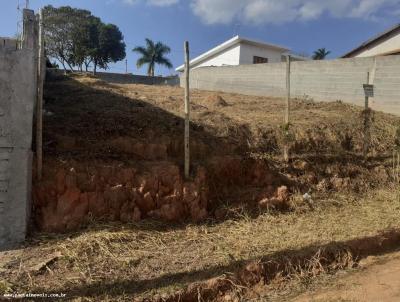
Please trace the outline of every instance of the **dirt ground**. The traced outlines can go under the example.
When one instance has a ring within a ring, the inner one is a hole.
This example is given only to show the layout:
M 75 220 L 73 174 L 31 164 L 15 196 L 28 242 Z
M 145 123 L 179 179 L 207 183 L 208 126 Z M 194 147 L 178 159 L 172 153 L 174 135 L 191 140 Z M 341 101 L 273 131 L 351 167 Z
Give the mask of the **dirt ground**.
M 361 260 L 370 255 L 393 251 L 400 243 L 400 211 L 398 187 L 394 181 L 392 157 L 400 117 L 374 112 L 369 155 L 364 159 L 360 154 L 363 144 L 363 121 L 361 108 L 340 102 L 318 103 L 306 97 L 293 101 L 292 120 L 288 137 L 284 137 L 282 126 L 284 103 L 281 99 L 192 90 L 191 154 L 192 162 L 190 179 L 182 177 L 183 139 L 183 90 L 178 87 L 135 85 L 111 85 L 89 76 L 74 76 L 47 82 L 45 91 L 44 146 L 44 173 L 42 181 L 34 181 L 33 235 L 23 248 L 0 253 L 0 293 L 15 292 L 63 292 L 73 301 L 236 301 L 293 297 L 291 292 L 285 290 L 287 284 L 295 280 L 304 285 L 321 275 L 356 268 Z M 290 145 L 291 159 L 287 164 L 282 159 L 282 147 L 285 140 Z
M 330 301 L 369 302 L 395 302 L 400 301 L 400 252 L 377 257 L 371 257 L 367 259 L 359 270 L 337 276 L 323 289 L 315 289 L 311 292 L 303 294 L 289 301 L 296 302 L 326 302 Z

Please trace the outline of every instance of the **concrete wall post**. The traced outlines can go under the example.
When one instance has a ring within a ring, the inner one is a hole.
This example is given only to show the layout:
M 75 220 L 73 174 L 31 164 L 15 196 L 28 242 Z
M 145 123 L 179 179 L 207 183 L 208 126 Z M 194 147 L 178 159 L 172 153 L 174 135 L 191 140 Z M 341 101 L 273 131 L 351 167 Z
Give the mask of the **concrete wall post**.
M 24 29 L 22 49 L 12 49 L 0 46 L 0 170 L 0 250 L 10 248 L 24 241 L 27 231 L 31 209 L 32 156 L 32 137 L 33 111 L 37 96 L 36 63 L 37 54 L 35 37 L 35 17 L 33 11 L 24 10 Z

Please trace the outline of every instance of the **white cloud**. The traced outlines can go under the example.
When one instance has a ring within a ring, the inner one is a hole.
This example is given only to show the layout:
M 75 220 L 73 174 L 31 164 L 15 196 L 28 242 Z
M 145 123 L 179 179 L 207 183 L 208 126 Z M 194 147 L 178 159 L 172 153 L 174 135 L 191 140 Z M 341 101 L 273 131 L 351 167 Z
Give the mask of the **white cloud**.
M 129 5 L 133 5 L 137 3 L 139 1 L 135 0 L 123 0 L 122 2 Z
M 168 6 L 176 4 L 180 1 L 178 0 L 147 0 L 148 4 L 156 6 Z
M 180 1 L 178 0 L 123 0 L 123 3 L 127 4 L 132 5 L 136 4 L 140 2 L 144 2 L 149 5 L 153 6 L 157 6 L 162 7 L 174 5 L 178 3 Z
M 385 17 L 384 11 L 389 12 L 398 8 L 400 4 L 400 0 L 191 0 L 191 6 L 195 15 L 201 18 L 204 23 L 209 24 L 228 24 L 237 19 L 247 24 L 265 24 L 269 23 L 276 24 L 280 24 L 295 21 L 304 21 L 316 19 L 326 14 L 339 18 L 347 17 L 368 19 Z
M 193 0 L 191 6 L 194 13 L 203 20 L 206 24 L 223 23 L 230 23 L 240 11 L 242 7 L 243 0 Z

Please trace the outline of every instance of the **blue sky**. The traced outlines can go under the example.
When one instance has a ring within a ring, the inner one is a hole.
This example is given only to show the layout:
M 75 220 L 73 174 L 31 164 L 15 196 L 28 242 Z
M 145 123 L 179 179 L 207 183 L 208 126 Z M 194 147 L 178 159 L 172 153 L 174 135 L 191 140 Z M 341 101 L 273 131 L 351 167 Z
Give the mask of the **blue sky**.
M 138 70 L 135 63 L 138 56 L 130 51 L 135 46 L 144 44 L 145 37 L 166 43 L 173 50 L 169 56 L 175 68 L 183 63 L 183 44 L 185 40 L 190 40 L 192 58 L 230 38 L 237 34 L 285 46 L 298 53 L 312 54 L 315 49 L 324 47 L 332 51 L 330 58 L 338 57 L 373 36 L 400 22 L 400 0 L 30 0 L 30 8 L 36 10 L 47 4 L 58 6 L 66 5 L 87 9 L 107 23 L 114 23 L 120 28 L 124 35 L 127 48 L 128 71 L 137 74 L 145 74 L 145 68 Z M 16 7 L 19 1 L 22 7 L 26 0 L 3 0 L 0 15 L 0 36 L 13 36 L 17 31 L 17 22 L 21 17 Z M 125 62 L 110 65 L 112 71 L 125 72 Z M 176 72 L 158 66 L 155 73 L 166 75 Z

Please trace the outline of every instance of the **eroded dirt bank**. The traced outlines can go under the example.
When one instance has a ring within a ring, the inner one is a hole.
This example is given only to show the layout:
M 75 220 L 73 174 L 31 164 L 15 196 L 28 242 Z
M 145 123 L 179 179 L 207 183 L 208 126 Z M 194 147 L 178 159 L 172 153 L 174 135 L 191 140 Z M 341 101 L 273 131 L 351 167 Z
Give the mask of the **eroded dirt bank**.
M 289 191 L 285 185 L 291 182 L 284 177 L 271 171 L 262 161 L 252 160 L 243 161 L 237 158 L 213 158 L 208 165 L 211 176 L 205 168 L 200 166 L 196 168 L 190 181 L 185 181 L 179 167 L 170 162 L 159 162 L 143 163 L 130 167 L 117 162 L 101 163 L 80 163 L 74 160 L 61 165 L 55 161 L 52 163 L 46 162 L 46 174 L 43 181 L 34 187 L 34 195 L 37 222 L 41 230 L 57 232 L 76 229 L 83 224 L 90 218 L 113 221 L 136 222 L 146 218 L 160 219 L 165 221 L 176 222 L 187 220 L 194 222 L 204 221 L 208 216 L 210 211 L 215 209 L 217 202 L 213 205 L 213 201 L 230 195 L 230 188 L 237 186 L 250 186 L 263 189 L 253 189 L 253 195 L 247 197 L 248 202 L 262 201 L 266 204 L 280 208 L 287 206 Z

